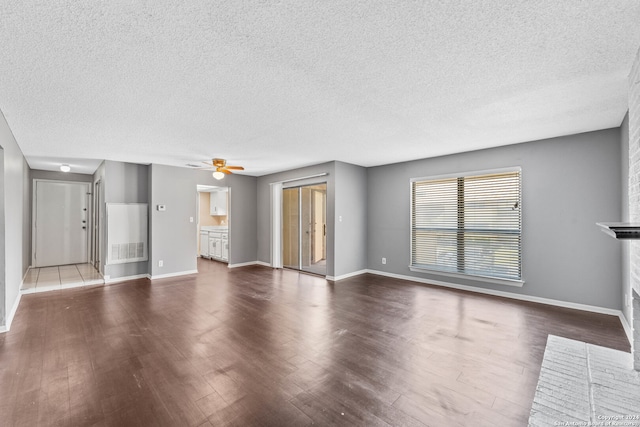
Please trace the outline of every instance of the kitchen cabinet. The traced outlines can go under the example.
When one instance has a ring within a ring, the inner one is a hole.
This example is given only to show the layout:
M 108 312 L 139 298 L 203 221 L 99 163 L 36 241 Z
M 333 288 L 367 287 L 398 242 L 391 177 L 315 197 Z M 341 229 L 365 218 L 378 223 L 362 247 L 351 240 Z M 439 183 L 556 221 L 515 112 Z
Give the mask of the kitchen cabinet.
M 209 232 L 208 243 L 208 257 L 216 260 L 228 262 L 228 253 L 229 249 L 228 242 L 228 230 L 217 230 Z
M 215 259 L 222 259 L 222 240 L 220 234 L 221 233 L 211 232 L 209 239 L 209 256 Z
M 212 191 L 210 194 L 210 215 L 215 216 L 226 216 L 228 211 L 227 206 L 227 191 Z
M 229 256 L 228 253 L 229 253 L 228 248 L 229 248 L 228 243 L 228 233 L 224 233 L 223 232 L 221 241 L 222 249 L 222 257 L 221 257 L 223 261 L 228 261 Z
M 209 232 L 207 231 L 201 231 L 200 234 L 200 256 L 204 258 L 208 258 L 209 256 Z

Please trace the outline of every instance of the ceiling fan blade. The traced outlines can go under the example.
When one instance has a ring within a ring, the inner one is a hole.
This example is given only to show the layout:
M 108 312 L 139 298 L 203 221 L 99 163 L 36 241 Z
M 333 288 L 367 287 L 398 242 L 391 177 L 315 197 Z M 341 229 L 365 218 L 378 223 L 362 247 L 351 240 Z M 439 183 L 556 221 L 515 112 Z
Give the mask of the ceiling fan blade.
M 244 170 L 244 167 L 240 166 L 225 166 L 226 169 L 235 170 Z
M 219 168 L 216 170 L 225 174 L 231 174 L 233 173 L 225 168 Z

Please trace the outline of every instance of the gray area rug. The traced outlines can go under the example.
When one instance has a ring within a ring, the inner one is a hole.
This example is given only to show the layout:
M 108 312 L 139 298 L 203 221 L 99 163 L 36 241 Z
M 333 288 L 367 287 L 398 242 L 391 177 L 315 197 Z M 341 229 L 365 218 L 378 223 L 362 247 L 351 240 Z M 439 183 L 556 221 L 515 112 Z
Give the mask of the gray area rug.
M 539 378 L 529 420 L 529 426 L 640 426 L 640 372 L 633 370 L 631 354 L 560 337 L 549 335 Z

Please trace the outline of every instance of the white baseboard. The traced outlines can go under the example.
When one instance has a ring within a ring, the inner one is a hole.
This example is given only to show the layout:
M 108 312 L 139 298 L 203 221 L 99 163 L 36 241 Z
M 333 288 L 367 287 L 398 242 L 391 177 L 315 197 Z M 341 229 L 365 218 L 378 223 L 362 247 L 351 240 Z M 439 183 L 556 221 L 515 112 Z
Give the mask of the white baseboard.
M 6 322 L 4 326 L 0 326 L 0 333 L 8 332 L 10 329 L 13 320 L 15 315 L 17 312 L 18 308 L 22 295 L 22 293 L 18 293 L 18 295 L 14 304 L 8 315 L 6 317 Z
M 7 332 L 9 331 L 13 320 L 17 312 L 22 295 L 21 289 L 22 289 L 30 267 L 25 271 L 20 284 L 18 295 L 14 304 L 12 308 L 6 317 L 6 321 L 4 326 L 0 326 L 0 333 Z
M 633 331 L 628 321 L 624 315 L 622 311 L 620 311 L 619 316 L 621 322 L 626 335 L 628 339 L 630 344 L 633 346 Z
M 365 269 L 353 272 L 338 276 L 326 276 L 326 279 L 330 281 L 337 281 L 341 280 L 360 275 L 364 274 L 371 271 Z
M 197 268 L 196 270 L 192 270 L 180 272 L 171 273 L 159 275 L 154 275 L 150 276 L 151 281 L 152 280 L 182 276 L 186 275 L 197 274 L 198 273 Z
M 229 263 L 228 268 L 235 268 L 249 266 L 254 265 L 258 265 L 262 266 L 271 267 L 270 263 L 266 263 L 261 261 L 251 261 L 249 262 L 230 264 Z
M 464 285 L 460 285 L 452 283 L 397 274 L 374 270 L 366 270 L 367 273 L 411 281 L 473 292 L 508 298 L 525 301 L 538 303 L 579 310 L 620 317 L 623 313 L 619 310 L 582 304 L 563 301 L 533 296 L 518 294 L 507 292 Z
M 138 274 L 140 275 L 125 276 L 111 279 L 110 276 L 104 276 L 104 280 L 105 284 L 112 284 L 117 283 L 144 278 L 150 279 L 150 275 L 148 274 Z

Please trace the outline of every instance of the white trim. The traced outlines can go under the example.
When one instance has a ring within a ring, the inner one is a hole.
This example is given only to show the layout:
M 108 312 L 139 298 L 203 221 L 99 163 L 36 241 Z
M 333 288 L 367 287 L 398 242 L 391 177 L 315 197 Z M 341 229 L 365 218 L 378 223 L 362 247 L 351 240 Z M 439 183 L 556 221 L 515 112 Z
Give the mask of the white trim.
M 464 274 L 434 270 L 412 266 L 410 264 L 409 269 L 414 272 L 425 273 L 429 274 L 462 279 L 473 280 L 506 286 L 521 287 L 525 284 L 525 280 L 505 279 L 475 275 L 469 274 Z
M 260 261 L 249 261 L 251 262 L 246 262 L 233 264 L 229 264 L 228 267 L 230 269 L 242 267 L 254 265 L 259 265 L 268 267 L 272 266 L 268 263 Z
M 22 293 L 18 293 L 18 295 L 11 310 L 6 318 L 6 323 L 4 326 L 0 326 L 0 333 L 8 332 L 10 329 L 13 320 L 15 315 L 17 312 L 20 301 L 21 301 Z
M 426 180 L 434 180 L 467 177 L 479 175 L 488 175 L 504 173 L 513 172 L 521 172 L 522 168 L 519 166 L 513 166 L 515 167 L 497 168 L 495 169 L 481 170 L 443 174 L 431 176 L 410 178 L 410 183 Z
M 18 295 L 11 310 L 9 312 L 5 319 L 5 325 L 0 327 L 0 333 L 4 333 L 9 331 L 13 320 L 17 312 L 22 295 L 23 295 L 22 290 L 23 285 L 29 271 L 29 268 L 27 268 L 20 283 Z
M 282 218 L 282 194 L 283 188 L 282 183 L 270 183 L 271 191 L 271 264 L 270 266 L 274 268 L 282 268 Z
M 327 176 L 330 174 L 327 172 L 323 172 L 325 173 L 320 173 L 312 175 L 296 178 L 287 179 L 282 181 L 277 181 L 273 183 L 278 183 L 282 184 L 297 181 L 314 178 Z
M 633 331 L 624 314 L 621 310 L 618 315 L 626 335 L 632 347 L 633 347 Z
M 196 274 L 198 273 L 197 269 L 195 270 L 184 271 L 180 272 L 170 273 L 159 275 L 153 275 L 149 277 L 151 281 L 152 280 L 167 278 L 186 275 Z
M 272 267 L 269 263 L 261 261 L 256 261 L 255 264 L 258 265 L 268 267 Z
M 138 274 L 140 275 L 125 276 L 112 279 L 108 276 L 104 276 L 104 283 L 107 284 L 112 284 L 117 283 L 145 278 L 149 279 L 152 277 L 148 274 Z
M 621 311 L 619 310 L 563 301 L 545 298 L 513 293 L 457 284 L 446 282 L 403 275 L 374 270 L 366 270 L 367 273 L 394 278 L 428 284 L 450 288 L 484 294 L 537 303 L 591 312 L 616 316 L 620 316 Z
M 337 281 L 364 274 L 370 271 L 366 269 L 363 270 L 361 270 L 353 272 L 338 276 L 326 276 L 326 280 L 333 281 Z

